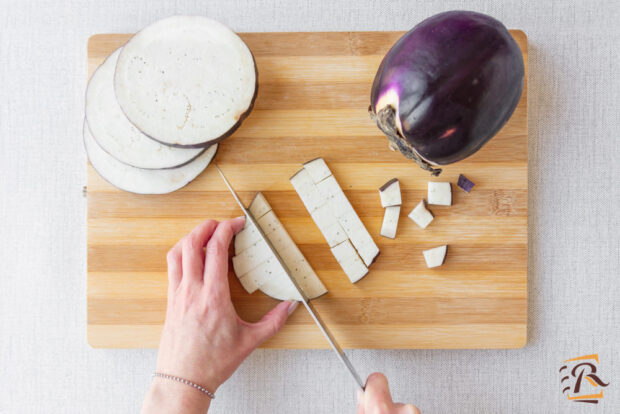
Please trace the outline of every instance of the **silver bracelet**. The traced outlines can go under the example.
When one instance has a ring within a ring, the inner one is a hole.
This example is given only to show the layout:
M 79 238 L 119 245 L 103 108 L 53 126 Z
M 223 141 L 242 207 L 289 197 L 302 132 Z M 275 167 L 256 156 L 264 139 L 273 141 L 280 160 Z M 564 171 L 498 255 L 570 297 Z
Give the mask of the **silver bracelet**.
M 215 399 L 215 395 L 209 391 L 205 388 L 197 384 L 185 379 L 163 373 L 154 372 L 151 377 L 159 377 L 165 379 L 176 381 L 190 386 L 202 392 L 208 396 L 212 399 Z

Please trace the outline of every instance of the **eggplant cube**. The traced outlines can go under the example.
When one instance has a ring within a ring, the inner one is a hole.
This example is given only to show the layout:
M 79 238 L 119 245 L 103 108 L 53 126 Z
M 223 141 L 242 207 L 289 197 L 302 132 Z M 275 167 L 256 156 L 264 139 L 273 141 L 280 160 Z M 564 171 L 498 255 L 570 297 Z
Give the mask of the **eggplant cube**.
M 325 205 L 313 212 L 311 215 L 315 223 L 323 235 L 326 241 L 330 247 L 337 245 L 347 239 L 347 234 L 332 213 L 327 205 Z
M 399 182 L 398 178 L 394 178 L 385 183 L 382 187 L 379 188 L 379 191 L 381 202 L 382 207 L 387 207 L 394 206 L 402 204 L 401 193 Z
M 428 182 L 428 203 L 433 205 L 437 205 L 450 206 L 452 201 L 451 186 L 449 182 Z
M 351 213 L 355 214 L 353 207 L 346 196 L 338 183 L 334 177 L 330 176 L 316 185 L 318 189 L 326 201 L 334 216 L 340 220 L 345 216 Z
M 424 229 L 432 222 L 434 218 L 431 212 L 426 209 L 423 199 L 411 212 L 408 217 L 416 223 L 420 228 Z
M 317 158 L 303 164 L 304 168 L 310 175 L 314 183 L 317 183 L 332 175 L 330 170 L 323 159 L 324 158 Z
M 358 256 L 350 260 L 339 264 L 352 283 L 355 283 L 365 276 L 369 270 Z
M 269 279 L 270 275 L 269 271 L 265 271 L 265 269 L 271 268 L 276 265 L 278 265 L 277 260 L 274 258 L 266 261 L 242 275 L 238 276 L 239 281 L 247 292 L 251 294 L 257 290 Z
M 345 240 L 345 241 L 331 248 L 332 253 L 351 282 L 355 283 L 368 273 L 368 269 L 363 262 L 349 240 Z
M 235 236 L 234 245 L 236 254 L 239 254 L 257 242 L 262 239 L 259 232 L 257 228 L 248 220 L 246 222 L 246 227 Z
M 399 220 L 400 210 L 401 206 L 390 206 L 385 209 L 385 213 L 380 234 L 385 237 L 394 239 L 395 238 Z
M 335 177 L 330 176 L 319 182 L 315 184 L 324 198 L 329 198 L 333 196 L 342 192 L 341 188 Z
M 270 233 L 267 237 L 273 246 L 276 251 L 280 253 L 291 246 L 296 246 L 294 242 L 284 227 L 280 225 L 280 226 Z
M 437 267 L 442 265 L 445 259 L 446 254 L 447 250 L 447 245 L 442 246 L 427 250 L 423 252 L 424 257 L 428 268 L 432 268 Z
M 370 266 L 378 255 L 379 253 L 379 249 L 372 238 L 361 220 L 354 210 L 352 210 L 347 214 L 338 220 L 351 241 L 351 242 L 364 262 L 366 266 Z
M 269 204 L 262 193 L 258 192 L 249 207 L 249 211 L 252 213 L 253 217 L 257 220 L 272 210 L 271 206 Z
M 267 268 L 263 263 L 261 271 L 269 276 L 260 287 L 260 290 L 267 295 L 279 300 L 291 299 L 296 300 L 302 300 L 301 296 L 286 273 L 286 272 L 277 261 L 272 264 L 274 265 Z
M 275 256 L 265 241 L 261 240 L 248 248 L 239 254 L 233 257 L 232 261 L 235 273 L 239 276 L 243 276 L 248 272 L 269 259 L 275 259 Z
M 325 204 L 326 202 L 324 198 L 312 180 L 311 176 L 306 169 L 302 169 L 289 179 L 291 183 L 298 194 L 307 210 L 311 214 Z
M 282 226 L 279 220 L 273 211 L 270 211 L 257 220 L 258 225 L 262 229 L 264 234 L 268 236 Z

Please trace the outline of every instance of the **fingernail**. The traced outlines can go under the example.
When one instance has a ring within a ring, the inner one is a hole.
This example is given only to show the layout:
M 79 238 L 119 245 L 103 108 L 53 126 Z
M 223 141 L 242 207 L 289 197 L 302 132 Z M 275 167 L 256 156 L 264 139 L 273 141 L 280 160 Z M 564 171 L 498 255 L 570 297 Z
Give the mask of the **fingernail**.
M 291 301 L 287 310 L 289 315 L 291 315 L 295 310 L 298 307 L 299 303 L 298 301 Z
M 245 220 L 245 216 L 244 215 L 236 217 L 236 219 L 241 219 Z
M 357 402 L 360 403 L 363 397 L 363 393 L 362 391 L 358 389 L 357 392 Z

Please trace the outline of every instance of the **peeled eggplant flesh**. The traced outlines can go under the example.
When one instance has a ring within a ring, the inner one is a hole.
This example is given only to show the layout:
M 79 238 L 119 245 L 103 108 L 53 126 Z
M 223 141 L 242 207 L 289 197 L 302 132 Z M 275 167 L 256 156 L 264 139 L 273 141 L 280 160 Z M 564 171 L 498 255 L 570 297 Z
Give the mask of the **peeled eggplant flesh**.
M 217 151 L 218 145 L 213 145 L 205 151 L 197 158 L 189 163 L 177 168 L 156 170 L 150 169 L 142 169 L 130 166 L 119 161 L 101 148 L 93 137 L 85 122 L 83 131 L 85 148 L 90 163 L 103 179 L 119 189 L 138 194 L 166 194 L 182 188 L 197 177 L 210 163 Z
M 410 213 L 408 217 L 417 224 L 420 228 L 424 229 L 431 223 L 434 218 L 431 212 L 426 209 L 424 202 L 422 199 Z
M 428 182 L 428 188 L 427 199 L 429 204 L 433 205 L 437 205 L 450 206 L 452 203 L 452 199 L 451 184 L 448 182 Z
M 282 266 L 261 236 L 258 230 L 250 221 L 246 219 L 246 226 L 235 236 L 235 255 L 232 259 L 234 271 L 243 287 L 249 293 L 260 290 L 267 295 L 280 300 L 290 299 L 302 300 Z M 259 192 L 248 209 L 257 220 L 258 225 L 279 255 L 306 296 L 311 299 L 323 295 L 327 290 L 275 214 L 263 194 Z
M 201 16 L 172 16 L 156 22 L 141 30 L 128 41 L 119 55 L 114 78 L 115 93 L 120 106 L 131 123 L 151 138 L 166 145 L 184 147 L 207 147 L 231 135 L 251 111 L 257 90 L 257 72 L 252 54 L 241 38 L 223 24 Z
M 443 264 L 447 251 L 447 245 L 443 245 L 445 246 L 440 246 L 429 250 L 423 251 L 423 255 L 428 268 L 432 268 L 440 266 Z
M 397 205 L 398 206 L 392 206 L 386 207 L 384 217 L 380 234 L 385 237 L 394 239 L 395 238 L 398 225 L 401 206 Z
M 194 159 L 202 153 L 203 148 L 177 148 L 164 145 L 153 140 L 144 134 L 129 121 L 118 104 L 114 89 L 114 76 L 116 65 L 121 49 L 116 49 L 92 75 L 87 88 L 85 109 L 88 128 L 100 147 L 116 159 L 131 166 L 144 169 L 159 169 L 174 168 L 186 164 Z
M 386 207 L 400 205 L 402 204 L 401 193 L 399 182 L 398 178 L 394 178 L 385 183 L 379 190 L 381 202 L 382 207 Z

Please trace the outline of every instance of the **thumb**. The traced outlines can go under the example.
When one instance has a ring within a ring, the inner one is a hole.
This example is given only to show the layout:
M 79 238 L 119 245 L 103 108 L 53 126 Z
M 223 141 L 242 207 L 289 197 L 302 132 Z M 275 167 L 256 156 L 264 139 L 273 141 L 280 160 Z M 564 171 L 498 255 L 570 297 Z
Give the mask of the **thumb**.
M 298 306 L 299 302 L 288 300 L 280 303 L 267 313 L 263 317 L 260 321 L 251 325 L 255 346 L 261 345 L 261 343 L 275 335 L 284 325 L 289 316 Z
M 375 372 L 368 377 L 365 389 L 365 401 L 374 403 L 377 405 L 385 404 L 392 405 L 392 398 L 389 389 L 387 378 L 381 373 Z
M 398 414 L 420 414 L 420 410 L 418 408 L 411 404 L 407 404 L 397 403 L 395 413 Z

